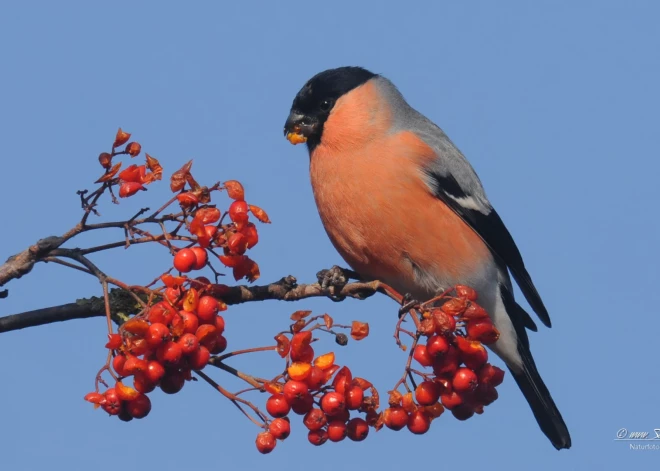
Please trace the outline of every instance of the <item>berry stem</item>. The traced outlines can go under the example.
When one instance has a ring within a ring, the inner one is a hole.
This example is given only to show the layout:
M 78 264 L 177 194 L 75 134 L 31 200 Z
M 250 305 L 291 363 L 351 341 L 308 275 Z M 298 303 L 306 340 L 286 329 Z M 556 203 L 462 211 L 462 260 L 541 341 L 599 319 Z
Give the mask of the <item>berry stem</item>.
M 227 353 L 220 356 L 213 357 L 214 361 L 222 362 L 224 360 L 231 357 L 243 354 L 258 352 L 269 351 L 277 350 L 277 345 L 273 346 L 258 347 L 247 349 L 239 350 Z
M 234 394 L 226 390 L 207 375 L 201 371 L 195 369 L 195 373 L 203 379 L 229 400 L 248 418 L 256 425 L 261 428 L 265 428 L 268 421 L 267 417 L 252 403 L 238 397 Z M 250 408 L 263 422 L 261 423 L 255 419 L 248 413 L 244 409 L 241 405 L 242 404 Z

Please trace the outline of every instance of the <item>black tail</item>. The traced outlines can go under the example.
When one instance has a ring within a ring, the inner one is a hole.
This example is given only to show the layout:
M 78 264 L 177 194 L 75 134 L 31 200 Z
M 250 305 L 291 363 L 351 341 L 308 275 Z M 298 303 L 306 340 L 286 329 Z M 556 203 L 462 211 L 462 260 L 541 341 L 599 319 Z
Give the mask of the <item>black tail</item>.
M 528 351 L 520 352 L 523 360 L 523 367 L 522 371 L 516 372 L 510 369 L 511 373 L 529 404 L 536 419 L 541 429 L 557 450 L 563 449 L 567 449 L 571 447 L 571 438 L 566 425 L 548 390 L 539 374 L 529 351 L 522 344 L 519 349 Z
M 557 450 L 571 448 L 571 435 L 564 421 L 537 369 L 530 350 L 526 327 L 536 331 L 535 325 L 523 308 L 516 303 L 511 292 L 504 286 L 500 285 L 503 303 L 517 333 L 518 352 L 522 360 L 522 369 L 515 371 L 509 367 L 511 373 L 529 404 L 540 428 Z

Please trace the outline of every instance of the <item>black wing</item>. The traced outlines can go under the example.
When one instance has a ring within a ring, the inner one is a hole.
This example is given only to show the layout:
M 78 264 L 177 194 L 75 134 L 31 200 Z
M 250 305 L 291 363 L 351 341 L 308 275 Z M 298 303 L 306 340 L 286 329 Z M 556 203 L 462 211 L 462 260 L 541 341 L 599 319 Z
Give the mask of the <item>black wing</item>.
M 489 247 L 496 257 L 510 270 L 526 299 L 545 326 L 552 327 L 549 315 L 525 267 L 521 254 L 514 241 L 495 209 L 491 208 L 488 214 L 461 204 L 460 200 L 464 198 L 468 201 L 472 196 L 466 193 L 452 175 L 442 175 L 433 171 L 427 171 L 435 195 L 446 204 L 467 223 L 468 223 Z M 525 324 L 529 322 L 535 325 L 530 318 Z

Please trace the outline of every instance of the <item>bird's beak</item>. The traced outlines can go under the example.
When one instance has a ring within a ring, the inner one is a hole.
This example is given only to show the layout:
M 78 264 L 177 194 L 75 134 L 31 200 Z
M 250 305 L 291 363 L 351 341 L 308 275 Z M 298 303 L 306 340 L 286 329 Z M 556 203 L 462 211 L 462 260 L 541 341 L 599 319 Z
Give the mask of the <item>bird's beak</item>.
M 287 120 L 284 127 L 284 135 L 290 143 L 294 145 L 306 142 L 309 137 L 317 128 L 317 123 L 310 119 L 306 116 L 292 111 Z

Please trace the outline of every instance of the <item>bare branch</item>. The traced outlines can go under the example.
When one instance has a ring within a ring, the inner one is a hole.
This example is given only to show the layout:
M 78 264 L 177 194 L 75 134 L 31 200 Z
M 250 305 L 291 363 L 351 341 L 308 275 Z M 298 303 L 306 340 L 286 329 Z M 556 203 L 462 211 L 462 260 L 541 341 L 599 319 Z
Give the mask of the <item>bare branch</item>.
M 386 285 L 377 281 L 348 283 L 338 293 L 332 288 L 322 289 L 319 283 L 297 285 L 295 276 L 287 276 L 276 282 L 266 285 L 250 286 L 242 285 L 230 287 L 222 299 L 226 304 L 231 305 L 268 300 L 296 301 L 309 298 L 317 297 L 365 299 L 379 292 L 383 293 L 395 299 L 391 294 L 392 290 Z M 105 316 L 106 314 L 103 298 L 91 298 L 77 301 L 78 302 L 16 314 L 0 318 L 0 333 L 31 327 L 69 320 Z M 111 313 L 115 322 L 121 322 L 126 319 L 125 315 L 134 314 L 143 309 L 133 298 L 134 294 L 121 289 L 113 289 L 110 294 Z
M 51 251 L 58 248 L 65 241 L 62 237 L 52 236 L 40 240 L 35 244 L 29 247 L 25 250 L 8 258 L 5 264 L 0 265 L 0 287 L 12 280 L 20 278 L 31 271 L 34 266 L 41 258 L 45 256 Z

